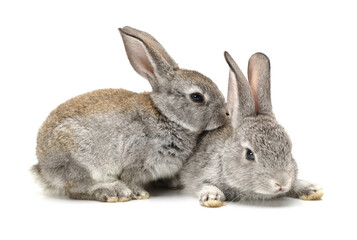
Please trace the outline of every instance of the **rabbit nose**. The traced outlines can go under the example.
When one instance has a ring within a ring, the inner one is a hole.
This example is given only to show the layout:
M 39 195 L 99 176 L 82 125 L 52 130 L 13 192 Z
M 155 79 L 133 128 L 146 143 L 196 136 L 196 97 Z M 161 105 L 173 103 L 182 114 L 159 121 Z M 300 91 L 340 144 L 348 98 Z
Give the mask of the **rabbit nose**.
M 283 171 L 279 171 L 275 174 L 274 178 L 271 179 L 270 184 L 271 187 L 274 192 L 276 193 L 289 191 L 291 187 L 292 181 L 292 179 L 288 172 Z
M 276 181 L 272 181 L 272 187 L 274 192 L 276 193 L 285 192 L 289 190 L 291 186 L 291 184 L 290 180 L 288 180 L 282 184 L 282 183 L 275 180 Z
M 283 190 L 282 186 L 278 183 L 276 181 L 275 186 L 276 191 L 282 191 Z

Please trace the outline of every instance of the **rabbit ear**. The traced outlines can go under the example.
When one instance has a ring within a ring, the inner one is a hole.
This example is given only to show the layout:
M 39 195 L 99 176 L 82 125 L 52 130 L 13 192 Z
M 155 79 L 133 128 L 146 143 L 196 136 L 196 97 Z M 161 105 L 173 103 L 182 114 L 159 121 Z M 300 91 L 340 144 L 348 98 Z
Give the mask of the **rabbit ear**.
M 251 88 L 253 93 L 255 105 L 255 109 L 257 113 L 269 114 L 272 113 L 272 108 L 270 88 L 270 62 L 267 56 L 262 53 L 256 53 L 249 58 L 248 69 L 248 77 Z
M 160 87 L 164 87 L 167 83 L 167 79 L 169 79 L 173 71 L 178 69 L 178 66 L 175 62 L 169 55 L 162 46 L 157 40 L 147 33 L 127 26 L 123 28 L 119 28 L 125 47 L 128 58 L 134 70 L 149 81 L 154 91 L 158 91 Z
M 230 68 L 229 74 L 229 78 L 228 93 L 227 102 L 228 110 L 230 114 L 233 128 L 237 128 L 240 124 L 243 118 L 249 116 L 253 115 L 255 113 L 253 96 L 248 82 L 242 72 L 228 52 L 225 52 L 224 55 L 227 62 Z

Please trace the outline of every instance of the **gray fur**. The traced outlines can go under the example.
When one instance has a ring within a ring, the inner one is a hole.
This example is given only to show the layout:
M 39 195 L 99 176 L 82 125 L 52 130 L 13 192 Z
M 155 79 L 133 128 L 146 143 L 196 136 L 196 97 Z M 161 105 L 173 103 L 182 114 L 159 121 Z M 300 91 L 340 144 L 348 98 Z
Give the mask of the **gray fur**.
M 132 198 L 143 199 L 150 196 L 144 189 L 144 184 L 158 179 L 173 177 L 181 168 L 192 152 L 202 132 L 222 126 L 227 120 L 224 98 L 214 83 L 202 74 L 194 71 L 179 69 L 177 65 L 158 42 L 148 34 L 130 27 L 126 27 L 120 30 L 124 42 L 128 57 L 135 70 L 149 81 L 153 88 L 153 92 L 139 94 L 123 90 L 117 90 L 111 89 L 94 91 L 74 98 L 61 105 L 51 113 L 40 129 L 37 142 L 37 155 L 39 163 L 32 168 L 33 172 L 49 190 L 63 192 L 71 198 L 96 200 L 112 202 L 119 201 L 126 201 Z M 206 101 L 202 103 L 193 102 L 190 98 L 192 92 L 199 92 L 205 96 Z
M 228 100 L 228 108 L 231 114 L 231 120 L 221 127 L 210 132 L 204 136 L 194 153 L 187 162 L 179 174 L 180 180 L 186 190 L 198 194 L 202 205 L 210 207 L 223 206 L 219 203 L 225 200 L 236 201 L 243 199 L 266 199 L 284 196 L 296 197 L 307 196 L 321 190 L 316 185 L 297 179 L 297 165 L 291 154 L 292 145 L 288 135 L 276 120 L 272 111 L 270 95 L 270 67 L 268 58 L 260 53 L 254 54 L 249 62 L 250 77 L 254 71 L 258 77 L 256 86 L 250 88 L 248 82 L 230 55 L 226 52 L 225 57 L 230 69 Z M 246 160 L 247 147 L 255 154 L 255 161 Z M 254 101 L 252 95 L 255 89 L 259 89 Z

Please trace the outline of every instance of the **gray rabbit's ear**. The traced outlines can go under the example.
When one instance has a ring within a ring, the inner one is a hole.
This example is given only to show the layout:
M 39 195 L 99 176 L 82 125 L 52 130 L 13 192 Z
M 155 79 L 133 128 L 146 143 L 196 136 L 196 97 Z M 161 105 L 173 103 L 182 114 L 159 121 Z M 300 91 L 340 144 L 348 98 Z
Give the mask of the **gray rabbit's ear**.
M 229 75 L 228 95 L 227 100 L 227 106 L 232 120 L 231 120 L 233 128 L 238 128 L 241 122 L 244 117 L 250 116 L 255 114 L 254 101 L 252 93 L 248 82 L 244 75 L 238 66 L 228 52 L 225 52 L 224 55 L 227 62 L 230 68 Z
M 249 58 L 248 69 L 248 77 L 254 98 L 256 112 L 260 114 L 272 114 L 272 108 L 270 86 L 270 62 L 267 56 L 262 53 L 256 53 Z
M 173 72 L 173 71 L 178 69 L 178 65 L 176 63 L 169 55 L 158 41 L 149 34 L 145 32 L 127 26 L 123 28 L 119 28 L 124 44 L 127 55 L 130 62 L 135 71 L 145 78 L 149 81 L 154 91 L 158 91 L 160 87 L 164 87 L 167 83 L 167 79 L 169 79 Z

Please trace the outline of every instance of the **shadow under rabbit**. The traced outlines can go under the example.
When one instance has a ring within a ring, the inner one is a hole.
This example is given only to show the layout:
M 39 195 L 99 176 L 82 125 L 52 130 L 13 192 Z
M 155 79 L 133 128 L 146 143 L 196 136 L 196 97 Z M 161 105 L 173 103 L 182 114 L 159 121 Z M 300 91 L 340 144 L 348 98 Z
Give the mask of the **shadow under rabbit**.
M 301 200 L 283 197 L 284 198 L 280 198 L 265 200 L 243 200 L 235 202 L 229 202 L 228 200 L 229 205 L 234 204 L 236 204 L 240 206 L 252 207 L 271 208 L 279 208 L 290 207 L 299 205 L 299 202 L 301 202 Z

